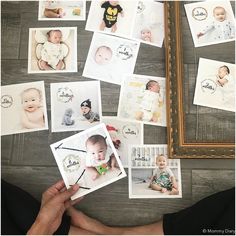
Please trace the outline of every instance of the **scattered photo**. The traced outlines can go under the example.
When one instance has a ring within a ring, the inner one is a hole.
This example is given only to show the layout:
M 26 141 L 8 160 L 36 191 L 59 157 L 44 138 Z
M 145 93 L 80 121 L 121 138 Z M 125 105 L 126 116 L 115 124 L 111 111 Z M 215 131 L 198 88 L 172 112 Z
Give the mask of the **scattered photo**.
M 164 38 L 164 4 L 153 0 L 146 0 L 144 1 L 139 1 L 138 6 L 138 8 L 135 19 L 135 23 L 132 32 L 132 38 L 133 38 L 147 44 L 154 45 L 152 46 L 162 47 L 163 42 Z
M 60 141 L 51 145 L 52 151 L 60 171 L 66 186 L 68 188 L 72 185 L 77 183 L 80 187 L 76 194 L 72 196 L 72 200 L 87 194 L 98 189 L 114 182 L 126 176 L 126 174 L 107 130 L 105 124 L 100 124 L 96 126 Z
M 120 85 L 124 74 L 132 74 L 134 70 L 135 65 L 139 49 L 140 43 L 136 41 L 120 38 L 114 36 L 98 33 L 94 33 L 94 35 L 91 43 L 83 73 L 83 76 L 94 79 L 103 80 L 103 81 Z
M 71 72 L 77 72 L 77 27 L 63 27 L 57 28 L 30 28 L 29 30 L 28 65 L 28 73 L 48 73 Z
M 167 145 L 133 145 L 129 147 L 129 197 L 132 198 L 182 198 L 181 170 L 180 165 L 180 159 L 168 159 L 167 150 Z
M 110 135 L 112 141 L 117 151 L 119 157 L 124 167 L 128 167 L 128 146 L 134 144 L 139 145 L 143 144 L 143 125 L 140 123 L 123 120 L 113 116 L 104 116 L 106 117 L 102 117 L 102 122 L 106 124 L 106 127 Z
M 209 1 L 185 4 L 185 8 L 193 39 L 195 47 L 199 47 L 209 45 L 223 43 L 235 40 L 235 20 L 234 15 L 230 1 L 226 0 L 219 1 Z
M 136 0 L 128 1 L 124 0 L 118 1 L 110 1 L 92 0 L 91 5 L 88 16 L 86 27 L 85 29 L 91 31 L 99 31 L 104 33 L 113 34 L 118 36 L 129 37 L 131 36 L 131 32 L 134 22 L 138 1 Z
M 72 21 L 73 20 L 78 21 L 85 20 L 86 18 L 86 1 L 84 0 L 76 1 L 78 0 L 69 0 L 71 1 L 64 0 L 60 1 L 46 0 L 40 0 L 39 3 L 38 20 L 50 21 L 54 20 L 55 21 L 59 21 L 68 20 Z
M 100 81 L 85 81 L 81 82 L 77 82 L 55 83 L 51 83 L 51 112 L 52 128 L 52 132 L 84 130 L 100 123 L 100 118 L 102 114 L 101 102 L 100 85 Z
M 6 135 L 20 133 L 30 132 L 49 129 L 48 128 L 47 111 L 45 94 L 44 81 L 35 82 L 18 84 L 2 86 L 1 89 L 1 135 Z
M 166 99 L 165 78 L 142 75 L 127 75 L 124 79 L 121 88 L 119 104 L 118 111 L 118 117 L 121 118 L 134 121 L 138 122 L 137 121 L 148 124 L 162 126 L 166 126 Z
M 235 73 L 236 65 L 224 62 L 206 59 L 204 58 L 199 58 L 199 64 L 195 90 L 194 100 L 193 104 L 209 107 L 230 111 L 235 112 L 235 81 L 236 77 Z

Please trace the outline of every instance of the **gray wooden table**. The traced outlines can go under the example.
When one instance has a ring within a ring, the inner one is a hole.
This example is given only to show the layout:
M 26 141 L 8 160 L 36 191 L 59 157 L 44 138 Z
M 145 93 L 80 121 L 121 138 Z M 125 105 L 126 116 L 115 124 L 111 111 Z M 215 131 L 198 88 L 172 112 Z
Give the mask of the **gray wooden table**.
M 1 49 L 2 63 L 1 71 L 2 85 L 21 83 L 44 80 L 46 89 L 48 117 L 50 122 L 50 93 L 49 89 L 50 83 L 89 80 L 82 77 L 82 73 L 92 36 L 92 32 L 85 31 L 85 22 L 68 21 L 64 22 L 54 22 L 38 21 L 38 2 L 1 1 L 1 31 L 2 45 Z M 128 177 L 87 195 L 78 207 L 87 214 L 98 219 L 107 224 L 114 225 L 138 225 L 152 222 L 160 218 L 163 214 L 177 211 L 191 205 L 198 200 L 215 192 L 234 186 L 234 160 L 212 160 L 208 159 L 200 160 L 181 159 L 182 173 L 183 199 L 128 199 Z M 39 200 L 43 191 L 61 177 L 49 147 L 50 144 L 74 134 L 76 132 L 52 133 L 50 129 L 45 131 L 3 136 L 1 140 L 1 162 L 2 178 L 26 190 Z M 27 74 L 28 37 L 30 28 L 47 27 L 53 26 L 78 26 L 78 73 L 44 74 Z M 164 48 L 153 47 L 142 44 L 139 53 L 135 69 L 135 74 L 144 74 L 152 76 L 165 76 L 165 65 Z M 102 105 L 103 115 L 116 115 L 120 88 L 116 85 L 101 82 Z M 144 125 L 144 144 L 166 144 L 166 128 Z

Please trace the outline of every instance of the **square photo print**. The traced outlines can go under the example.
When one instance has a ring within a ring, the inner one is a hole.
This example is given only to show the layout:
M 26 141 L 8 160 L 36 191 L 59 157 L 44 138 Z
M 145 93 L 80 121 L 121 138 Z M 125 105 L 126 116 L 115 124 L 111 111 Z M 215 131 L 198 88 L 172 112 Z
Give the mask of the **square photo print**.
M 185 4 L 185 8 L 192 35 L 195 47 L 199 47 L 209 45 L 223 43 L 235 40 L 235 20 L 234 15 L 230 1 L 226 0 L 222 1 L 208 1 Z
M 166 99 L 165 78 L 161 77 L 157 77 L 142 75 L 126 75 L 123 81 L 121 88 L 119 104 L 118 111 L 118 117 L 128 120 L 145 123 L 146 124 L 161 126 L 166 126 Z
M 167 145 L 133 145 L 129 147 L 129 197 L 132 198 L 182 198 L 181 168 L 179 159 L 168 159 L 167 152 Z
M 142 42 L 148 44 L 159 47 L 161 48 L 163 43 L 164 37 L 164 4 L 156 1 L 154 0 L 146 0 L 144 1 L 139 1 L 134 25 L 132 32 L 132 38 L 133 38 Z
M 126 176 L 126 174 L 104 123 L 96 126 L 60 141 L 51 145 L 51 149 L 56 161 L 64 181 L 67 188 L 77 183 L 80 187 L 78 191 L 70 198 L 73 200 L 96 190 L 114 182 Z
M 47 111 L 45 94 L 44 81 L 35 82 L 18 84 L 2 86 L 1 89 L 1 135 L 6 135 L 20 133 L 30 132 L 44 130 L 48 129 Z
M 83 74 L 84 77 L 101 80 L 103 81 L 120 85 L 122 81 L 124 74 L 132 74 L 134 70 L 135 65 L 139 49 L 140 43 L 136 41 L 120 38 L 114 36 L 98 33 L 94 33 L 88 54 Z
M 117 151 L 119 157 L 124 167 L 128 167 L 128 146 L 131 145 L 135 145 L 133 144 L 139 145 L 143 144 L 143 124 L 137 122 L 133 122 L 117 118 L 118 117 L 112 116 L 105 116 L 103 117 L 102 118 L 102 122 L 106 124 L 106 127 L 109 133 L 113 143 Z
M 55 27 L 51 28 L 29 28 L 29 36 L 28 59 L 28 73 L 49 73 L 72 72 L 77 72 L 77 27 Z
M 86 19 L 86 1 L 84 0 L 79 0 L 81 1 L 75 0 L 69 0 L 71 1 L 63 0 L 58 1 L 48 0 L 41 0 L 39 1 L 38 20 L 51 21 L 64 21 L 68 20 L 73 21 L 81 21 Z
M 86 27 L 85 29 L 90 31 L 107 33 L 123 37 L 130 38 L 132 29 L 134 22 L 138 1 L 136 0 L 129 1 L 125 0 L 117 1 L 111 0 L 113 1 L 92 0 L 88 16 Z
M 198 73 L 197 75 L 195 91 L 193 104 L 198 105 L 229 111 L 235 112 L 235 81 L 236 77 L 235 72 L 236 66 L 234 64 L 202 58 L 199 59 Z
M 80 130 L 84 130 L 100 123 L 100 118 L 102 114 L 101 102 L 100 85 L 100 81 L 83 81 L 81 82 L 52 83 L 51 84 L 51 114 L 52 128 L 52 132 L 73 131 Z

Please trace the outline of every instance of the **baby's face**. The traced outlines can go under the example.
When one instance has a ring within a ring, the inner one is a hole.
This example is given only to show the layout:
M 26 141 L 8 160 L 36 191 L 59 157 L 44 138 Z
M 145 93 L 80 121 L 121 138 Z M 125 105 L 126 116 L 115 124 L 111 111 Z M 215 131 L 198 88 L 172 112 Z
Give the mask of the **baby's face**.
M 156 164 L 160 169 L 164 169 L 167 165 L 167 161 L 165 157 L 163 156 L 159 156 L 156 160 Z
M 93 144 L 89 142 L 87 144 L 87 153 L 89 153 L 95 160 L 100 161 L 105 160 L 107 149 L 107 145 L 104 143 L 97 143 Z
M 110 61 L 112 57 L 112 53 L 111 49 L 104 47 L 100 47 L 97 51 L 95 55 L 95 62 L 100 65 L 102 65 L 106 64 Z
M 82 106 L 81 109 L 83 115 L 87 114 L 88 113 L 90 112 L 88 111 L 92 110 L 88 107 Z
M 219 68 L 218 71 L 218 75 L 220 79 L 223 79 L 228 73 L 226 69 L 227 68 L 221 67 L 223 68 Z
M 34 90 L 31 90 L 24 92 L 22 96 L 22 101 L 24 110 L 29 112 L 33 112 L 39 108 L 41 104 L 40 97 L 40 96 L 38 92 L 39 91 Z
M 155 84 L 154 82 L 150 84 L 148 88 L 148 90 L 153 92 L 158 93 L 160 92 L 160 87 L 158 83 L 156 82 Z
M 144 41 L 149 41 L 151 38 L 151 31 L 149 30 L 142 30 L 141 33 L 141 39 L 146 40 Z
M 214 16 L 217 21 L 223 22 L 226 18 L 226 13 L 224 8 L 216 8 L 214 11 Z
M 62 35 L 60 31 L 54 31 L 50 33 L 49 40 L 51 43 L 58 44 L 60 43 L 62 39 Z

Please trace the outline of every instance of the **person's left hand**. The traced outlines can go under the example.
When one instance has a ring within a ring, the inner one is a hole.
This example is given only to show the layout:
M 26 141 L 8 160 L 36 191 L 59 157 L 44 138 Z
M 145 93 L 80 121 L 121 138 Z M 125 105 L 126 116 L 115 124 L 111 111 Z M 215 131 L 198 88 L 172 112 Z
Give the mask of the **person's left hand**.
M 36 219 L 34 223 L 30 229 L 27 234 L 52 234 L 57 230 L 61 223 L 62 217 L 66 209 L 77 202 L 81 200 L 80 199 L 73 201 L 70 200 L 70 197 L 76 193 L 78 191 L 79 187 L 78 185 L 74 185 L 69 189 L 67 190 L 63 181 L 61 180 L 52 186 L 42 194 L 41 208 Z

